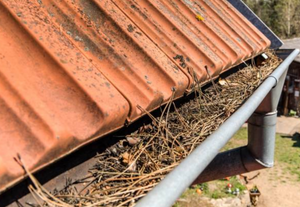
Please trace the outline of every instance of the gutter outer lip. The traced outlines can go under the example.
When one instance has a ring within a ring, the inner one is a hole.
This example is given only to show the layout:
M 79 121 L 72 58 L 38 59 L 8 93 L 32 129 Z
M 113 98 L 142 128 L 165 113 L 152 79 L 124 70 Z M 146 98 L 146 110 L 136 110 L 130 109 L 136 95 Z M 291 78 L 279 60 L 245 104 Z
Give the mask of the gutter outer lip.
M 231 138 L 235 133 L 248 119 L 268 94 L 271 89 L 275 87 L 279 79 L 288 68 L 291 63 L 299 53 L 299 49 L 295 49 L 274 71 L 256 90 L 240 108 L 211 135 L 200 145 L 170 173 L 152 190 L 142 199 L 137 203 L 136 207 L 145 207 L 151 205 L 151 206 L 160 207 L 172 206 L 176 200 L 193 182 L 199 175 L 210 163 L 222 148 Z

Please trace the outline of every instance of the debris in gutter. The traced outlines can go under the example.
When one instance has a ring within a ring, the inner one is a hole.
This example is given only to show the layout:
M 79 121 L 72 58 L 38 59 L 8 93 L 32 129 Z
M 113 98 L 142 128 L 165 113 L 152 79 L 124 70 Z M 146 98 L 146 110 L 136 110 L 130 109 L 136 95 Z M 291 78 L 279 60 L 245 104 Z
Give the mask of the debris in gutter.
M 29 186 L 30 191 L 37 198 L 37 203 L 42 206 L 133 206 L 138 200 L 144 196 L 154 187 L 171 171 L 199 145 L 236 111 L 252 94 L 268 75 L 280 64 L 281 60 L 271 52 L 265 52 L 268 58 L 257 66 L 253 63 L 223 79 L 220 78 L 215 84 L 212 80 L 212 86 L 204 90 L 201 87 L 201 83 L 195 82 L 195 86 L 194 90 L 196 95 L 194 99 L 177 107 L 171 98 L 164 108 L 160 117 L 154 117 L 149 113 L 139 106 L 140 110 L 145 111 L 152 120 L 151 124 L 145 125 L 116 144 L 107 149 L 104 153 L 97 155 L 97 163 L 89 170 L 90 176 L 79 180 L 69 181 L 63 190 L 55 189 L 50 193 L 40 185 L 36 179 L 26 170 L 33 182 L 33 186 Z M 177 56 L 173 58 L 182 60 L 182 57 Z

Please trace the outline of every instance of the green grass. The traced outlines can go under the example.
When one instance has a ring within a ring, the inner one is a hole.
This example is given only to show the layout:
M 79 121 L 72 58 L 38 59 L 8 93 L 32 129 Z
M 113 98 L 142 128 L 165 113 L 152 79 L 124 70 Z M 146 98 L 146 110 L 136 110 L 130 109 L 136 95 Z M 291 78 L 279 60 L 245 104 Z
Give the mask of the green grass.
M 230 140 L 223 148 L 221 151 L 225 151 L 238 147 L 247 145 L 247 130 L 246 128 L 242 128 L 238 131 L 237 131 L 235 135 Z
M 293 136 L 285 136 L 277 135 L 276 138 L 276 142 L 275 161 L 275 165 L 279 164 L 283 165 L 283 168 L 284 172 L 291 173 L 289 174 L 297 175 L 297 181 L 300 181 L 300 137 L 298 133 Z
M 199 185 L 194 185 L 193 187 L 189 188 L 182 194 L 181 198 L 183 199 L 192 200 L 196 200 L 195 198 L 200 196 L 197 192 L 197 189 L 202 189 L 202 193 L 201 196 L 203 196 L 210 198 L 216 199 L 220 198 L 233 197 L 237 196 L 230 193 L 226 193 L 226 187 L 229 182 L 232 186 L 232 190 L 238 188 L 241 194 L 245 189 L 246 191 L 246 187 L 240 183 L 239 179 L 235 176 L 232 176 L 229 181 L 227 180 L 219 180 L 213 181 Z M 174 207 L 183 207 L 182 203 L 178 202 L 177 203 L 172 206 Z
M 230 177 L 230 180 L 219 180 L 213 181 L 208 183 L 208 188 L 211 188 L 209 187 L 214 186 L 214 190 L 210 191 L 209 189 L 205 192 L 203 192 L 204 195 L 210 198 L 219 199 L 217 198 L 231 197 L 235 197 L 235 195 L 228 193 L 226 193 L 226 187 L 229 182 L 232 186 L 232 190 L 234 190 L 238 188 L 240 192 L 242 192 L 247 189 L 246 188 L 239 180 L 236 176 L 232 176 L 234 177 Z
M 189 188 L 182 194 L 181 198 L 186 198 L 190 196 L 191 195 L 198 195 L 196 191 L 198 189 L 202 189 L 203 194 L 209 194 L 209 188 L 208 183 L 204 183 L 202 184 L 192 186 L 194 187 Z

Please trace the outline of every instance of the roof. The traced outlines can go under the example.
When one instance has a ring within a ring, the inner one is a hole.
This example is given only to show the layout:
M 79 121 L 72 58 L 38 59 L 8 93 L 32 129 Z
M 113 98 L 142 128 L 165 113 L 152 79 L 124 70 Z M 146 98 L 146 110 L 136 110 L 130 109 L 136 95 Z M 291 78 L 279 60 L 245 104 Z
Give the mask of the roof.
M 280 48 L 283 49 L 291 49 L 300 48 L 300 38 L 292 38 L 294 39 L 289 39 L 283 40 L 284 43 L 282 47 Z M 300 55 L 298 55 L 297 58 L 296 57 L 294 61 L 300 62 Z
M 196 78 L 203 84 L 208 81 L 208 76 L 217 77 L 223 72 L 260 53 L 270 46 L 270 41 L 233 7 L 225 0 L 203 0 L 165 1 L 105 0 L 99 1 L 65 0 L 21 1 L 0 0 L 0 158 L 0 192 L 22 179 L 23 171 L 13 158 L 19 153 L 29 170 L 37 170 L 89 142 L 122 127 L 144 115 L 145 111 L 152 111 L 168 101 L 171 97 L 178 98 L 182 97 L 186 91 L 190 90 Z

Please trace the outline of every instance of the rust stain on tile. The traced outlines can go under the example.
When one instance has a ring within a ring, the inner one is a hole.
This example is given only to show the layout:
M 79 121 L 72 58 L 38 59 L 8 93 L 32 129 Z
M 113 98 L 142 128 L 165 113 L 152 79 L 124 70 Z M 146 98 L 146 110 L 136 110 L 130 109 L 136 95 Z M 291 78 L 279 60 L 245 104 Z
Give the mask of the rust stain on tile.
M 123 127 L 126 121 L 133 121 L 144 115 L 138 106 L 150 111 L 169 100 L 172 95 L 172 89 L 176 89 L 175 98 L 181 98 L 192 86 L 195 78 L 203 83 L 207 82 L 206 66 L 211 76 L 215 77 L 236 65 L 262 52 L 270 45 L 270 41 L 225 0 L 103 0 L 41 0 L 37 1 L 21 0 L 16 1 L 0 0 L 0 154 L 0 192 L 20 180 L 23 174 L 22 170 L 13 160 L 17 153 L 21 154 L 24 161 L 31 170 L 35 170 L 81 146 L 116 129 Z

